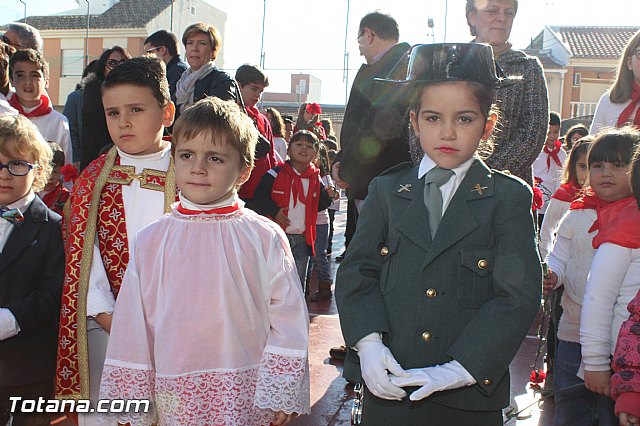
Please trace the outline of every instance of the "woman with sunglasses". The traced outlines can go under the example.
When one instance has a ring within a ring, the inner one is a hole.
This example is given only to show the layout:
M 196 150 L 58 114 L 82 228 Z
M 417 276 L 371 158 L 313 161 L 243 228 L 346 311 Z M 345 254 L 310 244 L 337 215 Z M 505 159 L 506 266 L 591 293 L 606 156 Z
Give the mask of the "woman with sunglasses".
M 616 77 L 610 90 L 603 94 L 598 103 L 589 133 L 594 135 L 604 128 L 611 127 L 620 127 L 631 124 L 640 128 L 640 30 L 628 41 L 620 60 Z
M 97 61 L 95 72 L 91 73 L 84 81 L 82 112 L 82 128 L 91 130 L 82 133 L 80 141 L 80 168 L 83 169 L 99 156 L 100 152 L 107 146 L 113 143 L 108 132 L 101 94 L 101 86 L 105 78 L 108 74 L 125 60 L 132 57 L 126 50 L 119 46 L 115 46 L 110 49 L 105 50 Z

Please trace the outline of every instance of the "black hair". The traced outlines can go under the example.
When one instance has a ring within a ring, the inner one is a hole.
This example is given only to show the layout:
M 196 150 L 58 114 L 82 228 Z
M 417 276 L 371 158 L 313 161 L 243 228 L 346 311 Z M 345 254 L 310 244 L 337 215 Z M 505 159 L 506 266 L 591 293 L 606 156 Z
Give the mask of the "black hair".
M 156 58 L 146 57 L 137 57 L 125 61 L 109 73 L 102 84 L 102 90 L 125 84 L 149 88 L 161 107 L 165 105 L 170 101 L 169 87 L 166 76 L 165 64 L 160 60 Z
M 589 133 L 588 129 L 583 123 L 578 123 L 569 128 L 565 135 L 564 139 L 566 144 L 567 148 L 572 149 L 573 144 L 572 144 L 571 140 L 574 134 L 580 134 L 581 138 L 587 136 Z
M 398 41 L 399 37 L 399 30 L 397 22 L 391 15 L 383 13 L 379 11 L 374 11 L 364 16 L 361 20 L 359 26 L 359 33 L 363 32 L 365 28 L 368 28 L 383 40 L 387 40 Z
M 143 44 L 150 44 L 157 48 L 162 46 L 166 48 L 172 57 L 178 55 L 178 42 L 175 34 L 165 30 L 159 30 L 152 34 L 146 38 Z
M 104 81 L 105 77 L 105 71 L 106 63 L 110 56 L 113 52 L 117 52 L 121 54 L 125 59 L 131 59 L 131 55 L 123 48 L 119 46 L 113 46 L 113 47 L 104 51 L 98 59 L 97 65 L 96 63 L 95 68 L 95 73 L 99 81 Z
M 631 160 L 635 147 L 640 143 L 640 132 L 631 126 L 627 126 L 619 129 L 607 129 L 599 133 L 596 137 L 589 151 L 588 158 L 588 162 L 589 166 L 596 162 L 603 162 L 629 164 Z
M 288 146 L 297 141 L 301 141 L 308 142 L 313 144 L 316 151 L 319 149 L 319 141 L 315 133 L 307 130 L 299 130 L 292 136 Z
M 549 114 L 549 126 L 555 125 L 560 126 L 561 124 L 561 119 L 560 114 L 554 111 L 551 111 Z

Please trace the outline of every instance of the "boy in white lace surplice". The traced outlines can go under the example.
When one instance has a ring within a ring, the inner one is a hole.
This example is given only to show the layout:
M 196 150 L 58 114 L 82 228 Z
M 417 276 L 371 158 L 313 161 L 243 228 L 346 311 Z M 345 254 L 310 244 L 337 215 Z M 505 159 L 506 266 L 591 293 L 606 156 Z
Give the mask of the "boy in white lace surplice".
M 118 413 L 118 422 L 133 425 L 283 425 L 299 414 L 309 413 L 308 316 L 304 297 L 286 236 L 277 224 L 245 208 L 235 191 L 249 177 L 257 134 L 250 121 L 235 104 L 208 97 L 183 113 L 174 126 L 174 153 L 177 185 L 180 189 L 180 201 L 172 212 L 139 232 L 114 312 L 113 323 L 102 379 L 100 397 L 106 399 L 149 399 L 152 404 L 148 413 Z

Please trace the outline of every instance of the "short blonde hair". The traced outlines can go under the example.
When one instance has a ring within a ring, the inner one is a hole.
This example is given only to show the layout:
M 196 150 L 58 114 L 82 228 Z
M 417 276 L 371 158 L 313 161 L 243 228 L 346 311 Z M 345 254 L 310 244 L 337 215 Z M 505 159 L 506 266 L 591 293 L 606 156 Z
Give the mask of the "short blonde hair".
M 240 153 L 241 167 L 253 168 L 255 147 L 258 139 L 258 132 L 250 118 L 240 110 L 239 106 L 234 101 L 224 101 L 214 97 L 207 97 L 200 101 L 180 115 L 173 128 L 172 153 L 175 157 L 175 151 L 182 141 L 192 139 L 198 135 L 203 134 L 210 136 L 212 144 L 224 142 L 230 144 Z
M 182 38 L 182 42 L 185 47 L 190 36 L 195 33 L 199 33 L 207 35 L 208 37 L 213 51 L 211 60 L 215 60 L 217 56 L 222 42 L 222 38 L 218 30 L 212 25 L 204 23 L 196 23 L 187 27 L 184 32 Z
M 8 147 L 10 143 L 20 155 L 25 156 L 31 154 L 34 159 L 34 166 L 35 179 L 33 183 L 33 190 L 37 192 L 44 188 L 48 180 L 52 170 L 52 162 L 53 154 L 52 150 L 35 125 L 27 118 L 21 115 L 0 115 L 0 152 L 9 156 Z

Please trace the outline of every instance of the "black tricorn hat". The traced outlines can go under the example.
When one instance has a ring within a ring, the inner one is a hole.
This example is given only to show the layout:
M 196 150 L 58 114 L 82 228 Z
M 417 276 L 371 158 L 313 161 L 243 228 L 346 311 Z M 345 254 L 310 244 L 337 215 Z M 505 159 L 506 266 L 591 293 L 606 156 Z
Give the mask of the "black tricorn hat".
M 469 81 L 478 82 L 496 88 L 503 86 L 507 82 L 512 82 L 520 77 L 503 77 L 500 69 L 496 67 L 492 48 L 489 44 L 471 43 L 440 43 L 436 44 L 421 44 L 413 46 L 404 63 L 400 61 L 386 79 L 377 78 L 376 81 L 383 83 L 432 83 L 448 81 Z M 401 80 L 393 78 L 398 78 L 398 69 L 406 68 L 406 77 Z

